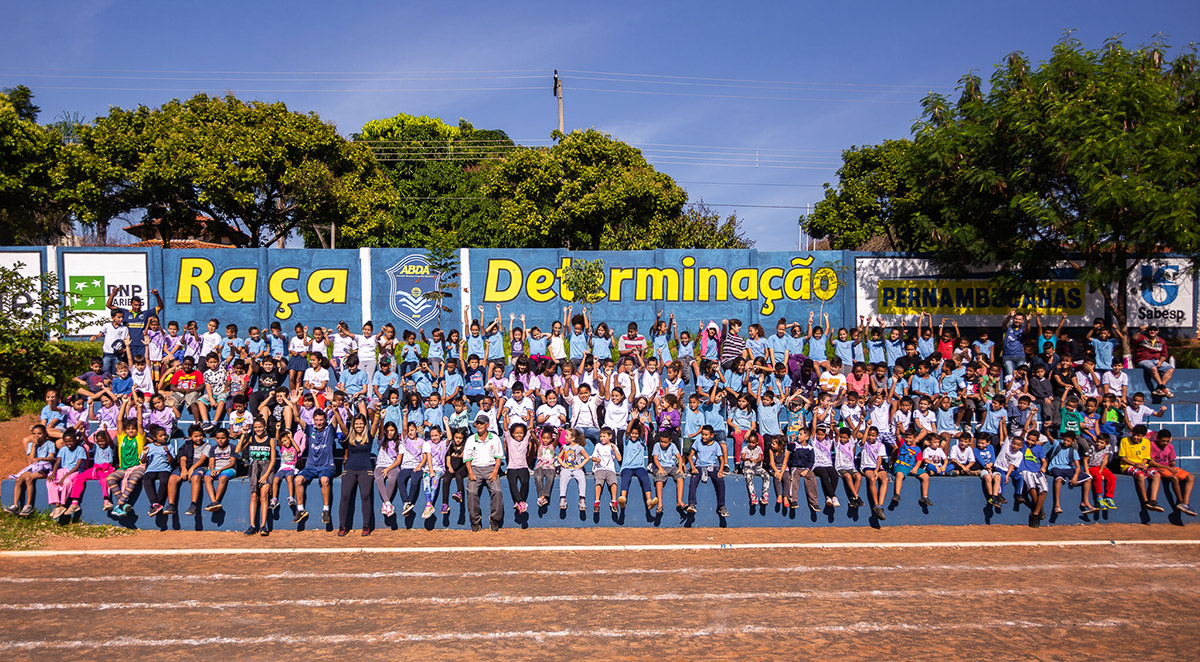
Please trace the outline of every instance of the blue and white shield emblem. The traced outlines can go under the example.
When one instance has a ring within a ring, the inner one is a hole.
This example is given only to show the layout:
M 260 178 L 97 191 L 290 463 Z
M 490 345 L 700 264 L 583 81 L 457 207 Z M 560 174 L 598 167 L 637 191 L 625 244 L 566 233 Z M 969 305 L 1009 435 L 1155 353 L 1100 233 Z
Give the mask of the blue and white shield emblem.
M 419 328 L 436 317 L 438 310 L 437 302 L 424 298 L 425 292 L 436 291 L 442 274 L 432 272 L 427 257 L 419 254 L 409 254 L 386 271 L 390 283 L 389 305 L 393 314 L 413 328 Z

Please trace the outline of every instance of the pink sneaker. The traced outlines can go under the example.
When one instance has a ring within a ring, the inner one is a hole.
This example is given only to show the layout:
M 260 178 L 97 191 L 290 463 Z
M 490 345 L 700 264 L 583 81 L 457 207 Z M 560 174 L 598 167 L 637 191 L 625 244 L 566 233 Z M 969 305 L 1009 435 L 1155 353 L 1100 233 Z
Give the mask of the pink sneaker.
M 519 512 L 523 513 L 527 512 L 527 503 L 525 502 L 520 502 L 518 506 L 519 510 Z

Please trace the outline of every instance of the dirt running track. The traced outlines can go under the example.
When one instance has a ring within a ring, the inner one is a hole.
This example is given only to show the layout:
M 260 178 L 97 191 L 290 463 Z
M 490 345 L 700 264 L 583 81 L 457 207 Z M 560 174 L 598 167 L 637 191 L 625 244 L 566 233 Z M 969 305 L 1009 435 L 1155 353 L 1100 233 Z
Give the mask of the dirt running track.
M 151 532 L 117 539 L 56 541 L 53 550 L 89 549 L 89 555 L 0 557 L 0 659 L 300 659 L 433 659 L 444 660 L 607 659 L 988 658 L 1089 659 L 1188 658 L 1200 643 L 1200 546 L 1200 527 L 1109 525 L 1031 530 L 1025 527 L 915 527 L 884 530 L 568 531 L 391 533 L 341 539 L 313 532 L 253 540 L 229 533 L 185 534 Z M 372 547 L 378 551 L 295 552 L 300 547 L 322 549 Z M 840 546 L 742 547 L 779 543 L 832 544 Z M 241 553 L 247 546 L 272 547 L 275 552 Z M 908 546 L 932 541 L 962 543 L 936 547 Z M 429 548 L 487 548 L 474 551 L 420 551 Z M 580 547 L 572 550 L 530 550 L 547 545 Z M 196 550 L 187 554 L 154 554 L 171 548 Z M 679 545 L 683 549 L 643 549 L 643 545 Z M 96 553 L 106 549 L 134 550 L 117 555 Z M 1061 541 L 1101 541 L 1095 544 L 1054 544 Z

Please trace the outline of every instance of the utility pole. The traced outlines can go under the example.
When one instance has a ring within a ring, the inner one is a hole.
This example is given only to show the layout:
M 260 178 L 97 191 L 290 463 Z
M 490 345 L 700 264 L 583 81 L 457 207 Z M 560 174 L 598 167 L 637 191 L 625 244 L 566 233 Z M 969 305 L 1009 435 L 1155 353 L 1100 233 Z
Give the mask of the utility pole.
M 557 100 L 558 130 L 560 132 L 565 133 L 564 122 L 563 99 L 563 83 L 561 78 L 559 77 L 557 69 L 554 69 L 553 92 Z

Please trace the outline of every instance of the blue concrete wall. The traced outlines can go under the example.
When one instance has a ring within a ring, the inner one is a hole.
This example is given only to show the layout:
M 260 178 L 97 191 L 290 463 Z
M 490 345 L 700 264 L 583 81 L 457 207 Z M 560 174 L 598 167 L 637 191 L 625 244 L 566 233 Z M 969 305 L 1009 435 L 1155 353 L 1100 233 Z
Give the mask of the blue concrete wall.
M 876 520 L 867 509 L 828 508 L 816 514 L 804 505 L 792 512 L 782 512 L 774 505 L 751 508 L 742 477 L 726 478 L 728 519 L 717 517 L 713 485 L 700 484 L 697 514 L 684 517 L 675 508 L 675 489 L 671 483 L 664 490 L 665 511 L 660 517 L 646 512 L 635 486 L 624 514 L 613 514 L 604 500 L 599 514 L 591 511 L 593 482 L 588 478 L 588 512 L 580 513 L 575 485 L 568 490 L 568 510 L 560 512 L 557 505 L 557 482 L 549 509 L 538 509 L 535 495 L 530 496 L 530 512 L 516 516 L 506 481 L 501 478 L 505 511 L 505 526 L 522 528 L 614 526 L 633 527 L 690 527 L 866 526 L 875 527 L 930 524 L 949 525 L 984 524 L 1027 525 L 1028 510 L 1010 493 L 1010 504 L 998 510 L 986 505 L 978 478 L 931 478 L 930 497 L 934 505 L 926 510 L 916 504 L 920 494 L 918 481 L 906 481 L 902 501 L 895 509 L 886 509 L 886 521 Z M 180 515 L 148 517 L 149 501 L 139 493 L 135 498 L 136 513 L 118 520 L 102 511 L 99 489 L 90 483 L 83 497 L 82 521 L 146 529 L 175 530 L 244 530 L 248 525 L 248 488 L 245 477 L 233 480 L 223 501 L 224 512 L 214 513 L 203 511 L 193 518 Z M 1163 513 L 1140 511 L 1131 478 L 1118 476 L 1116 498 L 1118 509 L 1083 517 L 1079 511 L 1079 491 L 1063 486 L 1063 515 L 1050 515 L 1043 525 L 1116 522 L 1186 524 L 1191 518 L 1172 512 L 1165 494 L 1160 495 L 1159 502 L 1168 511 Z M 470 527 L 464 504 L 452 503 L 451 512 L 424 522 L 416 516 L 383 518 L 378 512 L 380 502 L 375 494 L 376 526 L 381 529 L 460 529 Z M 307 505 L 312 516 L 298 528 L 334 530 L 338 525 L 339 480 L 335 478 L 333 493 L 333 525 L 325 526 L 319 520 L 321 499 L 319 487 L 309 486 Z M 272 528 L 296 530 L 286 503 L 272 517 Z M 12 480 L 4 480 L 0 492 L 5 504 L 11 503 Z M 181 512 L 190 501 L 190 489 L 186 484 L 181 487 Z M 46 508 L 44 486 L 38 485 L 36 506 Z M 485 489 L 481 502 L 486 526 L 488 500 Z M 1052 510 L 1051 497 L 1047 499 L 1046 513 Z M 361 519 L 355 514 L 355 527 L 361 527 Z M 845 494 L 839 486 L 839 498 L 845 501 Z

